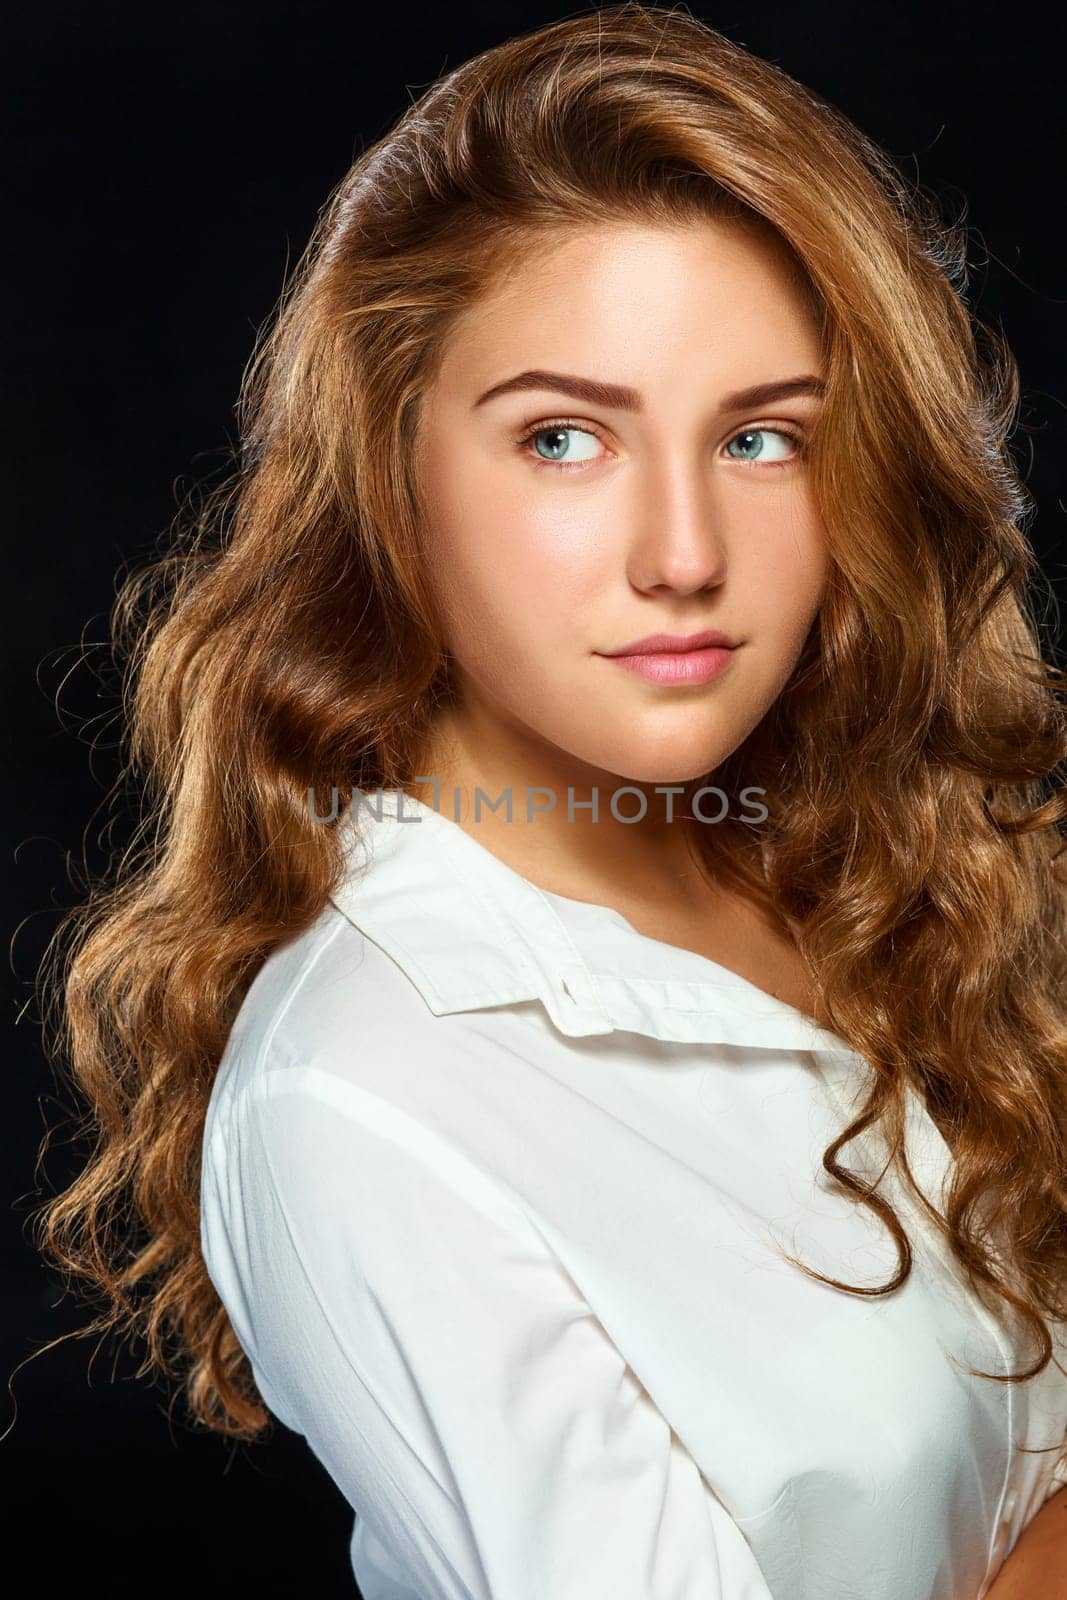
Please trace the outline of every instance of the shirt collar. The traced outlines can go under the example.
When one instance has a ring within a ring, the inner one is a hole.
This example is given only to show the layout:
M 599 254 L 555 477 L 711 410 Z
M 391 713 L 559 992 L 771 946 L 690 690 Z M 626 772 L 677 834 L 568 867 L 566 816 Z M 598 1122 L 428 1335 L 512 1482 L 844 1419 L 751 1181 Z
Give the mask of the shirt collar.
M 331 898 L 337 909 L 396 960 L 436 1016 L 538 999 L 558 1029 L 570 1037 L 626 1030 L 663 1040 L 811 1050 L 852 1056 L 846 1041 L 794 1008 L 705 957 L 644 936 L 615 910 L 546 893 L 508 866 L 443 813 L 395 789 L 354 793 L 354 803 L 338 822 L 345 858 L 345 876 Z

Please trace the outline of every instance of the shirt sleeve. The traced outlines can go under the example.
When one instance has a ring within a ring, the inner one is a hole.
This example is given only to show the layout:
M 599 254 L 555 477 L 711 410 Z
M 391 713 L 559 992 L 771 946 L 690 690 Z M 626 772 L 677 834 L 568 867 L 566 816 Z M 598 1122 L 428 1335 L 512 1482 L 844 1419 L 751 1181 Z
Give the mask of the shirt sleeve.
M 270 1071 L 241 1092 L 213 1127 L 202 1170 L 202 1239 L 208 1267 L 270 1410 L 305 1438 L 355 1512 L 420 1600 L 585 1600 L 773 1600 L 749 1545 L 517 1199 L 427 1124 L 349 1081 L 309 1065 Z

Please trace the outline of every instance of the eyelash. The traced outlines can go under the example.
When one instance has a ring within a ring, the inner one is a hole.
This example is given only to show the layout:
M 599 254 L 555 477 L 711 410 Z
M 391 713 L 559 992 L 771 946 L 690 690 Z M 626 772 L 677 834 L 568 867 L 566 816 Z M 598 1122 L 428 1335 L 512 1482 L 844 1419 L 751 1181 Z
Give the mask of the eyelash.
M 592 462 L 552 462 L 526 448 L 538 434 L 571 429 L 590 433 L 603 443 L 596 429 L 573 418 L 557 418 L 546 420 L 539 420 L 524 426 L 524 430 L 515 441 L 518 448 L 538 465 L 564 472 L 587 469 Z M 795 431 L 778 426 L 756 424 L 737 429 L 726 444 L 746 433 L 765 432 L 778 434 L 792 442 L 796 455 L 784 461 L 760 463 L 756 461 L 746 463 L 738 458 L 730 458 L 742 465 L 747 465 L 766 470 L 791 466 L 805 449 L 805 439 Z

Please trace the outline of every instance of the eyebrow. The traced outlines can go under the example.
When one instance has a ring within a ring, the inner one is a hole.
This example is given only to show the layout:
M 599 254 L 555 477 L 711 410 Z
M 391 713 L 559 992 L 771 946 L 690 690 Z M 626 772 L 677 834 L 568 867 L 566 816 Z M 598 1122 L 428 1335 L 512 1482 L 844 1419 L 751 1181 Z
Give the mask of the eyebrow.
M 642 394 L 633 388 L 582 377 L 537 369 L 529 369 L 491 387 L 478 397 L 472 409 L 502 395 L 518 391 L 551 389 L 590 404 L 631 412 L 642 412 L 644 405 Z M 826 387 L 824 380 L 812 373 L 767 382 L 731 392 L 722 398 L 720 409 L 726 412 L 749 410 L 780 400 L 805 395 L 823 397 Z

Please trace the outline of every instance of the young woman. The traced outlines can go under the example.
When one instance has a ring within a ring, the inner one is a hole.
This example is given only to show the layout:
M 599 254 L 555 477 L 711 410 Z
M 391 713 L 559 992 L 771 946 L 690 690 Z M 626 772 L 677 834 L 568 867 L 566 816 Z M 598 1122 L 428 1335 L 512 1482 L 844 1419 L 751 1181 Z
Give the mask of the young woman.
M 365 1600 L 826 1600 L 957 1600 L 1063 1594 L 1067 1164 L 1062 674 L 1044 661 L 1030 600 L 1036 562 L 1020 527 L 1028 504 L 1006 446 L 1017 394 L 1013 358 L 966 309 L 963 243 L 863 136 L 823 101 L 684 13 L 622 5 L 575 17 L 487 52 L 436 83 L 340 185 L 248 378 L 241 466 L 134 639 L 133 749 L 155 784 L 158 833 L 145 857 L 86 914 L 63 984 L 66 1047 L 102 1134 L 92 1166 L 46 1210 L 41 1244 L 110 1293 L 110 1321 L 139 1328 L 161 1368 L 178 1340 L 192 1413 L 221 1435 L 258 1439 L 273 1415 L 304 1436 L 355 1510 L 351 1563 Z M 144 1232 L 128 1260 L 114 1223 L 131 1201 Z

